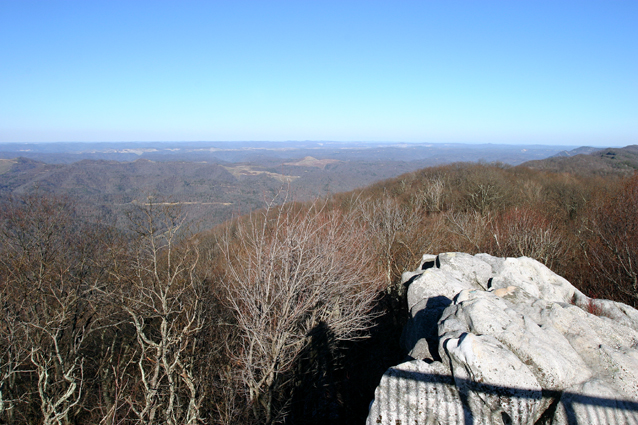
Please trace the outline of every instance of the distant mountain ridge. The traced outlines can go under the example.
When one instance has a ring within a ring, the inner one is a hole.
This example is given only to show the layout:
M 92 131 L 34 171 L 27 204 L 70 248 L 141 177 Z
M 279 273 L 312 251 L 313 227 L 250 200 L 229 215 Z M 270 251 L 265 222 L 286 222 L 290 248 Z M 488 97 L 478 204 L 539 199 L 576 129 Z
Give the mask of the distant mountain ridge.
M 514 165 L 530 160 L 547 158 L 560 152 L 568 150 L 570 146 L 478 144 L 444 143 L 337 142 L 186 142 L 74 143 L 24 144 L 12 143 L 0 143 L 0 158 L 9 159 L 19 157 L 25 157 L 48 163 L 72 163 L 84 159 L 126 161 L 130 162 L 142 158 L 160 162 L 185 161 L 203 161 L 217 163 L 237 162 L 292 161 L 312 157 L 318 160 L 330 159 L 344 161 L 429 161 L 436 164 L 458 161 L 497 161 Z
M 12 157 L 0 147 L 0 196 L 20 195 L 37 192 L 73 196 L 94 212 L 99 211 L 120 220 L 124 212 L 135 203 L 144 202 L 150 194 L 158 199 L 185 205 L 189 219 L 208 227 L 219 223 L 238 213 L 246 213 L 260 207 L 284 186 L 288 186 L 293 200 L 303 201 L 363 187 L 423 168 L 457 162 L 500 162 L 511 165 L 520 164 L 523 158 L 544 156 L 548 159 L 524 162 L 525 166 L 537 169 L 581 173 L 616 174 L 628 175 L 638 168 L 638 146 L 603 149 L 584 147 L 561 152 L 559 147 L 538 146 L 534 147 L 490 145 L 382 145 L 339 144 L 324 147 L 309 142 L 298 147 L 271 143 L 249 146 L 240 144 L 228 149 L 206 148 L 204 144 L 190 144 L 186 153 L 176 153 L 170 145 L 163 145 L 163 152 L 149 144 L 120 144 L 118 153 L 102 152 L 108 159 L 83 158 L 84 153 L 74 151 L 78 144 L 38 146 L 31 157 Z M 83 147 L 93 155 L 96 147 L 108 152 L 115 144 L 103 144 Z M 51 164 L 37 160 L 32 157 L 53 159 Z M 190 155 L 198 161 L 179 159 Z M 78 161 L 65 163 L 71 157 Z M 122 161 L 132 156 L 135 161 Z M 249 158 L 253 161 L 237 161 Z
M 630 175 L 638 170 L 638 145 L 630 145 L 622 148 L 608 148 L 600 149 L 588 147 L 583 147 L 564 153 L 562 152 L 552 157 L 541 160 L 534 160 L 526 162 L 520 165 L 539 170 L 558 172 L 567 172 L 581 174 L 616 175 Z
M 551 157 L 569 157 L 581 154 L 591 154 L 600 150 L 602 150 L 602 148 L 597 148 L 585 146 L 577 148 L 567 151 L 568 150 L 564 150 Z

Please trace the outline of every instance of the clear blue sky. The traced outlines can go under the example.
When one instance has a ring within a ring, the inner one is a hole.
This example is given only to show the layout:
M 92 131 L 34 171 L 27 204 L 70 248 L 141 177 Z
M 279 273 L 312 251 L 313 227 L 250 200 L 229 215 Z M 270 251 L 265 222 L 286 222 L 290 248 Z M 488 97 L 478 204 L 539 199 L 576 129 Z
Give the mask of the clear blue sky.
M 308 140 L 626 145 L 638 143 L 638 1 L 381 1 L 160 1 L 108 0 L 46 1 L 0 0 L 0 142 L 103 141 L 163 141 Z

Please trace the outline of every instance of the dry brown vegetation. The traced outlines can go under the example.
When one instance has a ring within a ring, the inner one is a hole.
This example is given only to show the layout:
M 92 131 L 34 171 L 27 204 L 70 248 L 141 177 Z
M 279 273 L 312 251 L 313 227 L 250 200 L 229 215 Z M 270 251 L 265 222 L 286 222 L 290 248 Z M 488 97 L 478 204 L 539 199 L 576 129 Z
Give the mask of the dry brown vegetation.
M 106 424 L 363 423 L 372 392 L 385 368 L 403 359 L 397 342 L 405 319 L 404 288 L 399 284 L 401 272 L 415 268 L 424 252 L 458 251 L 537 258 L 591 296 L 610 298 L 638 306 L 638 175 L 628 178 L 551 173 L 494 164 L 455 164 L 422 170 L 358 191 L 308 203 L 282 203 L 277 199 L 265 208 L 201 234 L 191 234 L 177 205 L 149 202 L 130 211 L 128 232 L 97 224 L 70 200 L 36 194 L 2 204 L 0 224 L 0 423 L 69 424 L 96 423 Z
M 316 202 L 301 209 L 290 203 L 275 209 L 271 206 L 240 221 L 224 236 L 222 249 L 226 264 L 226 303 L 233 315 L 239 338 L 237 346 L 232 355 L 232 359 L 238 367 L 247 400 L 252 407 L 255 417 L 266 423 L 285 418 L 289 399 L 280 397 L 288 394 L 288 389 L 294 382 L 295 376 L 292 372 L 303 351 L 318 339 L 331 348 L 342 342 L 359 339 L 372 324 L 372 310 L 379 287 L 379 276 L 374 272 L 372 251 L 366 241 L 364 229 L 357 216 L 357 210 L 345 212 L 328 208 L 325 202 Z
M 635 240 L 630 236 L 638 214 L 631 182 L 637 179 L 613 176 L 575 175 L 567 173 L 538 172 L 524 167 L 511 167 L 500 164 L 460 164 L 429 168 L 374 185 L 357 193 L 358 197 L 374 200 L 384 199 L 384 203 L 393 203 L 408 209 L 418 217 L 417 223 L 411 223 L 409 231 L 400 231 L 393 234 L 397 241 L 385 252 L 391 252 L 393 268 L 391 282 L 396 282 L 401 271 L 410 270 L 417 266 L 421 254 L 425 252 L 459 251 L 472 253 L 485 252 L 499 256 L 528 256 L 539 260 L 566 277 L 591 296 L 618 299 L 634 304 L 617 289 L 610 291 L 611 276 L 604 277 L 602 269 L 605 262 L 611 263 L 611 253 L 615 248 L 627 253 L 625 257 L 632 258 L 631 264 L 625 260 L 623 269 L 614 271 L 615 276 L 631 276 L 636 254 L 629 245 L 619 248 L 603 247 L 606 241 L 600 237 L 602 223 L 607 223 L 607 231 L 626 240 Z M 609 228 L 614 220 L 618 223 L 627 223 L 628 228 Z M 615 266 L 608 264 L 603 272 L 609 274 Z M 602 251 L 608 252 L 604 261 Z M 613 244 L 621 244 L 615 238 Z

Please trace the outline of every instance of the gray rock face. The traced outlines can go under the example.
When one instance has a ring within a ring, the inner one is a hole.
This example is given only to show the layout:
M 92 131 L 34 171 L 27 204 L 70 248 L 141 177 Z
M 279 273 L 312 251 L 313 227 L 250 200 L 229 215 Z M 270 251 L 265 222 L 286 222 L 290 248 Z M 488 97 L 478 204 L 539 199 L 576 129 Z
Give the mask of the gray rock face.
M 638 312 L 629 306 L 606 300 L 591 300 L 562 278 L 537 261 L 527 258 L 497 258 L 484 254 L 445 253 L 437 256 L 425 255 L 418 270 L 404 274 L 403 281 L 408 284 L 407 299 L 411 318 L 402 335 L 402 343 L 412 360 L 389 369 L 380 382 L 370 409 L 367 424 L 632 424 L 638 424 Z

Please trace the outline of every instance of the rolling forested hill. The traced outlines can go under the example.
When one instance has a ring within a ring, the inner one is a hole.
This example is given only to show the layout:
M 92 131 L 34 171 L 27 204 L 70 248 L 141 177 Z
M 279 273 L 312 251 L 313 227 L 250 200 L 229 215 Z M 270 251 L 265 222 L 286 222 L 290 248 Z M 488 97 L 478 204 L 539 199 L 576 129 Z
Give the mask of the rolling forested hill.
M 619 175 L 629 176 L 638 169 L 638 145 L 632 145 L 622 148 L 616 148 L 596 149 L 591 152 L 585 153 L 574 152 L 541 160 L 526 161 L 523 165 L 533 169 L 560 172 L 568 172 L 578 174 Z
M 261 161 L 260 165 L 249 163 L 227 163 L 223 165 L 203 162 L 156 162 L 144 159 L 128 162 L 97 160 L 84 160 L 69 164 L 49 164 L 25 158 L 0 160 L 0 195 L 23 195 L 31 193 L 43 193 L 69 196 L 81 203 L 93 213 L 109 216 L 112 220 L 121 221 L 124 213 L 134 203 L 145 203 L 149 195 L 153 196 L 157 202 L 181 203 L 188 215 L 189 220 L 205 228 L 220 223 L 235 214 L 245 213 L 264 206 L 283 186 L 290 190 L 291 198 L 302 201 L 364 186 L 427 165 L 422 161 L 405 162 L 401 161 L 359 161 L 319 160 L 308 156 L 300 160 L 276 161 Z
M 70 423 L 136 423 L 160 419 L 164 422 L 187 423 L 197 417 L 211 423 L 363 424 L 376 386 L 387 367 L 406 358 L 399 341 L 407 316 L 401 273 L 417 268 L 423 254 L 451 251 L 534 258 L 566 278 L 587 295 L 638 305 L 636 286 L 638 255 L 638 175 L 622 172 L 556 171 L 495 163 L 452 163 L 399 174 L 400 167 L 387 167 L 398 176 L 347 192 L 316 198 L 308 187 L 321 190 L 322 177 L 384 175 L 383 163 L 350 167 L 352 163 L 306 157 L 279 164 L 223 164 L 137 161 L 129 163 L 87 160 L 69 164 L 46 164 L 27 159 L 11 159 L 0 162 L 3 197 L 0 210 L 0 305 L 4 306 L 0 331 L 0 383 L 5 401 L 0 420 L 9 423 L 40 423 L 55 417 Z M 201 232 L 183 232 L 187 202 L 218 202 L 218 196 L 242 206 L 237 213 L 250 212 Z M 129 232 L 103 219 L 98 226 L 90 214 L 109 215 L 100 210 L 118 202 L 126 205 Z M 592 161 L 626 161 L 629 149 L 595 152 Z M 179 202 L 145 202 L 145 189 L 179 197 Z M 307 178 L 308 186 L 294 186 Z

